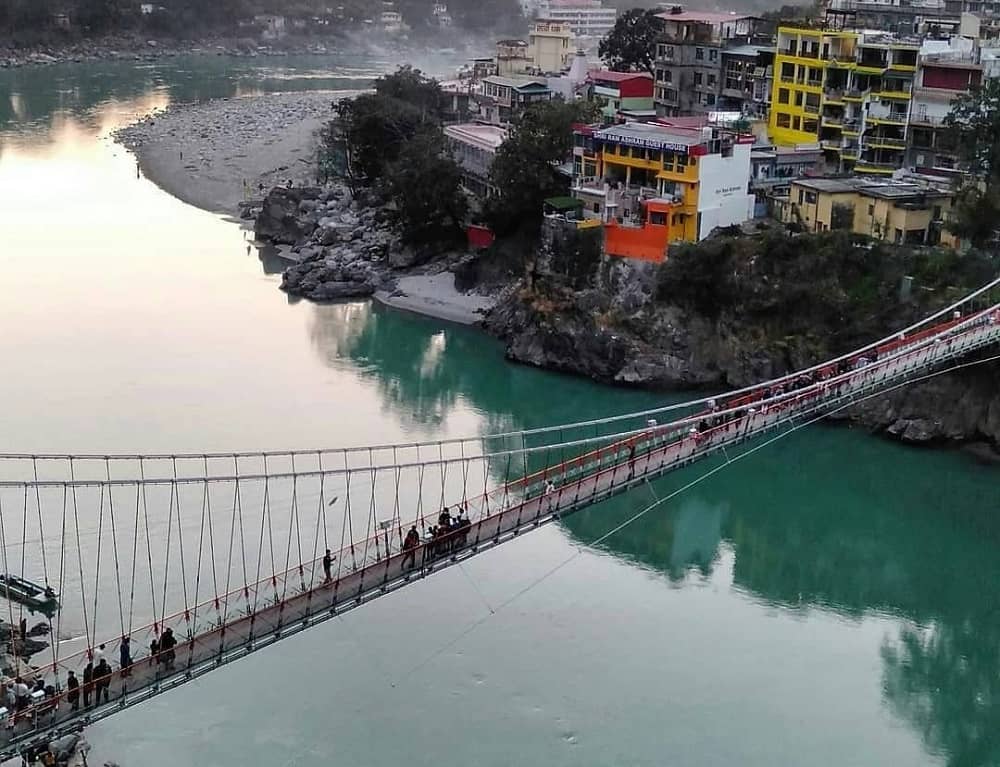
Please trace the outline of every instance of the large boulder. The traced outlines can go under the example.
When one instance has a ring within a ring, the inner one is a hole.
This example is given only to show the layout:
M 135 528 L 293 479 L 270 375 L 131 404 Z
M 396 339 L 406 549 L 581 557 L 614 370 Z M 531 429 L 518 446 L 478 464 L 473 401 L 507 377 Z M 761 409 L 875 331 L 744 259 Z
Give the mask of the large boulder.
M 304 201 L 317 199 L 321 190 L 313 188 L 294 188 L 276 187 L 270 191 L 264 201 L 262 209 L 257 216 L 255 224 L 255 233 L 258 239 L 280 244 L 295 244 L 310 236 L 316 225 L 300 215 L 300 207 Z

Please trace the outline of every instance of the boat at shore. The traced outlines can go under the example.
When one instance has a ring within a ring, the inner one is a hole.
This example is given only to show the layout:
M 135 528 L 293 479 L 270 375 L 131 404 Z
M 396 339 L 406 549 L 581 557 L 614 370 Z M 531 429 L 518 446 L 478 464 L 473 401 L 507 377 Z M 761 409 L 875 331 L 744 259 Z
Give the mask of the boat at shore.
M 55 613 L 59 606 L 57 593 L 48 585 L 42 586 L 10 573 L 0 575 L 0 597 L 25 605 L 33 612 L 39 612 L 49 615 Z

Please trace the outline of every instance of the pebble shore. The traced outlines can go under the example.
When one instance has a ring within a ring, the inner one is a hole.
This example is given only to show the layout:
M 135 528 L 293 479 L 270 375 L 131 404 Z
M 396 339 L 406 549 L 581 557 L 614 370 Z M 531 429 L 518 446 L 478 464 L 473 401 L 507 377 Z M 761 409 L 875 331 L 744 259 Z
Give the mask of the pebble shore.
M 240 204 L 248 197 L 259 198 L 261 183 L 265 190 L 291 182 L 298 185 L 314 181 L 319 130 L 332 115 L 332 103 L 336 95 L 328 92 L 270 94 L 172 105 L 116 132 L 113 138 L 134 152 L 145 175 L 174 196 L 201 208 L 228 215 L 237 215 Z

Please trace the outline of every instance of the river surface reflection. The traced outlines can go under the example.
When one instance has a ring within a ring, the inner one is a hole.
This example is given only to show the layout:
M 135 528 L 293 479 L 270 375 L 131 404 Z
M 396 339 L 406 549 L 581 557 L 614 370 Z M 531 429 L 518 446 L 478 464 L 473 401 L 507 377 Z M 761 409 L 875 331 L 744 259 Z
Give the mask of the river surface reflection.
M 620 500 L 591 508 L 468 564 L 265 651 L 92 729 L 96 763 L 111 757 L 124 765 L 364 764 L 585 765 L 988 765 L 1000 763 L 1000 612 L 994 592 L 1000 579 L 1000 523 L 996 516 L 998 474 L 956 455 L 903 449 L 846 429 L 816 427 L 732 466 L 643 516 L 596 547 L 593 541 L 709 468 L 695 467 Z M 355 88 L 388 63 L 336 60 L 233 61 L 211 57 L 153 65 L 83 65 L 0 73 L 0 392 L 4 451 L 174 451 L 299 447 L 421 439 L 542 425 L 653 406 L 664 398 L 507 365 L 498 345 L 471 330 L 357 303 L 323 306 L 289 302 L 278 289 L 277 265 L 258 255 L 239 226 L 173 200 L 136 173 L 134 159 L 106 139 L 110 129 L 168 101 L 297 87 Z

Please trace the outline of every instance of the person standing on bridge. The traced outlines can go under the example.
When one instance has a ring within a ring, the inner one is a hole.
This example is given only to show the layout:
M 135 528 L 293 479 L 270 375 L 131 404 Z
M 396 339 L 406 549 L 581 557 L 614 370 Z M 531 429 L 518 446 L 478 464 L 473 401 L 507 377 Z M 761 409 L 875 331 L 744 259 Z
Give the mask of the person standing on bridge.
M 70 705 L 72 711 L 76 711 L 79 709 L 80 689 L 80 683 L 74 671 L 69 671 L 67 681 L 67 700 Z
M 109 692 L 112 670 L 106 659 L 102 657 L 94 672 L 95 686 L 96 690 L 95 701 L 95 706 L 101 703 L 102 694 L 105 703 L 109 701 Z
M 404 554 L 402 562 L 402 568 L 406 570 L 408 561 L 410 567 L 415 567 L 415 562 L 416 550 L 420 543 L 420 536 L 415 524 L 412 525 L 405 538 L 402 546 Z
M 83 671 L 83 704 L 84 708 L 89 708 L 93 686 L 94 670 L 93 660 L 89 660 Z
M 332 562 L 336 558 L 332 556 L 330 549 L 326 549 L 326 552 L 322 560 L 323 569 L 326 583 L 332 580 Z
M 19 711 L 26 709 L 30 703 L 30 689 L 21 677 L 16 677 L 14 687 L 16 706 L 16 710 Z
M 163 662 L 168 670 L 173 670 L 174 663 L 176 655 L 174 648 L 178 642 L 173 634 L 172 628 L 167 628 L 162 634 L 159 645 L 162 656 Z
M 120 649 L 120 658 L 121 676 L 126 677 L 130 675 L 130 668 L 132 664 L 130 637 L 125 636 L 121 638 Z

